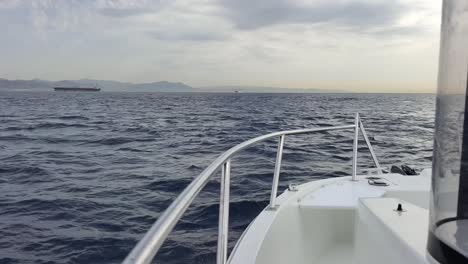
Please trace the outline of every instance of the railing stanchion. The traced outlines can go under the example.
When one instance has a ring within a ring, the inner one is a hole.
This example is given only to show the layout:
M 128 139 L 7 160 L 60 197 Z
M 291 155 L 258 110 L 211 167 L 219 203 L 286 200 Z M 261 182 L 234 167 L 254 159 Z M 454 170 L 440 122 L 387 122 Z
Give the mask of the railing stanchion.
M 359 126 L 360 122 L 359 113 L 356 113 L 355 118 L 354 136 L 353 145 L 353 149 L 352 168 L 352 181 L 357 181 L 357 164 L 358 144 L 358 140 Z
M 283 150 L 284 143 L 285 139 L 285 135 L 281 135 L 279 139 L 279 140 L 276 159 L 274 173 L 273 178 L 272 189 L 271 193 L 269 209 L 274 210 L 276 207 L 276 199 L 279 181 L 281 166 Z
M 364 138 L 369 150 L 373 160 L 374 164 L 380 171 L 379 173 L 382 173 L 380 164 L 379 163 L 372 146 L 370 142 L 364 127 L 361 121 L 362 120 L 359 120 L 360 124 L 360 128 Z
M 353 160 L 353 178 L 355 178 L 357 151 L 357 140 L 359 124 L 356 121 L 354 125 L 347 125 L 293 130 L 276 132 L 254 138 L 241 143 L 233 147 L 222 154 L 217 158 L 186 187 L 181 193 L 162 214 L 124 260 L 123 264 L 150 264 L 152 260 L 159 250 L 169 234 L 192 202 L 217 171 L 222 168 L 220 199 L 219 234 L 217 260 L 217 264 L 225 264 L 227 261 L 229 208 L 230 176 L 230 159 L 240 151 L 260 142 L 274 138 L 279 137 L 279 141 L 271 196 L 269 208 L 276 208 L 276 198 L 281 167 L 282 155 L 285 136 L 325 131 L 351 129 L 355 128 L 355 134 Z M 359 122 L 359 116 L 357 115 L 357 119 Z
M 225 264 L 227 261 L 228 239 L 229 208 L 230 196 L 230 160 L 227 160 L 223 165 L 222 170 L 220 192 L 219 216 L 218 235 L 217 261 L 217 264 Z

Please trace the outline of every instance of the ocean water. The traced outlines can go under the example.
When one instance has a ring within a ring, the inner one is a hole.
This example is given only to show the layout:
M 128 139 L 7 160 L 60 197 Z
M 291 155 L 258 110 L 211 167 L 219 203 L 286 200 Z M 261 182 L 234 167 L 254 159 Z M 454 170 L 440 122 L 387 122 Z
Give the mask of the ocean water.
M 267 133 L 281 130 L 352 124 L 355 112 L 359 111 L 380 162 L 386 166 L 406 164 L 418 170 L 431 166 L 435 97 L 430 95 L 348 94 L 176 94 L 154 93 L 105 93 L 0 92 L 0 263 L 119 263 L 169 204 L 213 159 L 229 148 L 245 140 Z M 290 182 L 299 184 L 315 179 L 351 175 L 352 131 L 333 131 L 314 134 L 287 137 L 280 181 L 280 194 Z M 252 219 L 268 204 L 277 142 L 272 140 L 248 149 L 232 160 L 230 243 L 231 248 Z M 206 187 L 171 234 L 156 259 L 160 263 L 215 263 L 218 215 L 219 177 L 215 177 Z M 358 162 L 360 169 L 372 166 L 367 149 L 361 141 Z

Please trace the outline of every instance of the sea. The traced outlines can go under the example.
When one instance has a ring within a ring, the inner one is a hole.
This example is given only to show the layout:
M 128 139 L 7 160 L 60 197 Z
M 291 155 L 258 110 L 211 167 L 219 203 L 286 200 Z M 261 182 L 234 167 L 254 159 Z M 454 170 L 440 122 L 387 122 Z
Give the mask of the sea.
M 355 113 L 359 112 L 378 159 L 383 166 L 407 165 L 418 171 L 431 167 L 434 124 L 435 96 L 430 94 L 260 94 L 238 93 L 170 93 L 0 92 L 0 263 L 120 263 L 155 221 L 184 188 L 218 156 L 230 148 L 248 139 L 274 131 L 353 124 Z M 286 137 L 280 180 L 279 194 L 290 184 L 299 184 L 318 179 L 351 175 L 353 131 L 330 131 Z M 247 149 L 232 159 L 229 235 L 229 246 L 231 250 L 247 225 L 268 205 L 278 140 L 272 139 Z M 195 200 L 170 235 L 155 259 L 156 263 L 215 263 L 217 238 L 219 191 L 219 172 L 213 178 Z M 362 137 L 359 143 L 358 170 L 362 172 L 374 165 Z

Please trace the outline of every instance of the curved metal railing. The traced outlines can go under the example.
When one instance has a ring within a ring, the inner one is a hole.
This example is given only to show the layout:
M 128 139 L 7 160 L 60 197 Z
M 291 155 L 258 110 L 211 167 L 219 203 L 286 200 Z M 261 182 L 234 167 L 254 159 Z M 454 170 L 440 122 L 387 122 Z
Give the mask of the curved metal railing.
M 167 237 L 193 200 L 213 176 L 221 166 L 222 167 L 218 235 L 217 260 L 217 264 L 226 264 L 228 257 L 227 253 L 229 208 L 230 176 L 230 159 L 236 154 L 242 150 L 255 144 L 272 138 L 279 137 L 279 141 L 273 178 L 269 209 L 276 210 L 276 199 L 280 173 L 284 142 L 287 135 L 305 134 L 309 133 L 334 130 L 354 129 L 352 173 L 352 180 L 356 180 L 357 164 L 357 153 L 359 128 L 362 133 L 371 154 L 375 166 L 380 170 L 380 165 L 376 157 L 358 113 L 356 113 L 354 125 L 335 126 L 318 128 L 283 131 L 272 133 L 254 138 L 241 143 L 233 147 L 222 154 L 217 158 L 200 174 L 194 179 L 172 203 L 158 219 L 125 259 L 123 264 L 143 264 L 150 263 L 160 248 Z

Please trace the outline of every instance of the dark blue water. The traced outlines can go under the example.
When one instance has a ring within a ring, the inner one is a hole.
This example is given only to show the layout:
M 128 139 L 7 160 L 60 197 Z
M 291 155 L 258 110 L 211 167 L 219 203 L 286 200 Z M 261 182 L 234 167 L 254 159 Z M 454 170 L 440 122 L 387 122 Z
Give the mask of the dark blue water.
M 434 107 L 434 95 L 322 94 L 211 94 L 107 93 L 2 93 L 0 100 L 0 263 L 119 263 L 173 199 L 218 155 L 232 146 L 250 138 L 278 130 L 305 128 L 353 123 L 354 112 L 360 112 L 377 155 L 383 165 L 406 164 L 421 169 L 431 165 Z M 290 183 L 301 183 L 318 178 L 350 175 L 351 168 L 352 132 L 333 131 L 287 138 L 281 177 L 281 192 Z M 231 247 L 251 220 L 264 208 L 268 201 L 277 142 L 270 141 L 247 150 L 233 160 L 232 173 L 230 240 Z M 204 190 L 170 236 L 156 259 L 161 263 L 215 263 L 219 184 L 216 177 Z M 362 168 L 372 164 L 364 144 L 360 144 L 360 164 Z

